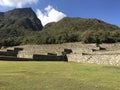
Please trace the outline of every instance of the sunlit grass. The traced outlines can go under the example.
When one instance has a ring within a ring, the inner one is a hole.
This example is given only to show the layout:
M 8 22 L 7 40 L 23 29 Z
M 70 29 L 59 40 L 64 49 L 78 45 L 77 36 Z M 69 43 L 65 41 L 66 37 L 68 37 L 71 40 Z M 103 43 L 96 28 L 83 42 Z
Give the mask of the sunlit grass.
M 74 63 L 60 62 L 31 62 L 33 61 L 25 62 L 13 62 L 1 61 L 0 64 L 0 90 L 120 90 L 120 67 L 112 66 L 99 65 L 89 64 Z

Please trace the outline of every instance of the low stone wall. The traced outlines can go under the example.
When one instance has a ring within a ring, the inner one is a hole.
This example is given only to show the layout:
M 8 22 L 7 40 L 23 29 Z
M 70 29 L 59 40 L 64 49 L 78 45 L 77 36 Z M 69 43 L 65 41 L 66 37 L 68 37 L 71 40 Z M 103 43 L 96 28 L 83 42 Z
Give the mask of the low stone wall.
M 89 63 L 100 64 L 104 64 L 115 65 L 119 66 L 120 64 L 120 55 L 115 54 L 117 55 L 88 55 L 74 54 L 68 54 L 67 57 L 68 58 L 68 62 L 78 62 Z
M 20 48 L 15 48 L 13 49 L 8 49 L 4 51 L 0 51 L 0 56 L 13 56 L 17 57 L 18 52 L 24 49 Z
M 50 55 L 40 55 L 34 54 L 33 56 L 33 60 L 44 61 L 67 61 L 67 60 L 66 56 L 62 56 Z
M 25 58 L 21 58 L 13 57 L 9 56 L 11 57 L 6 56 L 8 57 L 4 56 L 6 57 L 3 56 L 1 58 L 0 56 L 0 60 L 5 61 L 34 61 L 33 59 Z
M 62 52 L 66 51 L 65 50 L 65 49 L 72 50 L 73 53 L 79 53 L 79 54 L 83 52 L 91 52 L 93 47 L 94 48 L 97 46 L 94 44 L 82 44 L 79 42 L 76 43 L 71 43 L 57 44 L 51 44 L 45 45 L 47 44 L 43 45 L 30 45 L 18 46 L 24 49 L 22 50 L 24 51 L 20 51 L 17 56 L 17 57 L 22 58 L 32 58 L 33 53 L 34 54 L 47 55 L 49 54 L 47 53 L 53 53 L 58 55 L 56 56 L 60 56 L 64 54 Z
M 117 50 L 120 50 L 120 43 L 107 44 L 103 43 L 104 44 L 100 44 L 100 46 L 106 48 L 106 50 L 115 50 L 113 51 Z
M 75 43 L 70 43 L 58 44 L 42 45 L 25 45 L 21 46 L 13 47 L 13 49 L 9 49 L 4 52 L 5 51 L 2 51 L 0 52 L 1 56 L 4 55 L 13 56 L 17 55 L 17 58 L 24 58 L 33 60 L 46 61 L 52 60 L 55 61 L 64 61 L 68 60 L 70 62 L 79 62 L 88 63 L 105 64 L 116 65 L 120 65 L 120 43 L 112 44 L 100 44 L 100 47 L 96 47 L 96 44 L 82 44 L 79 42 Z M 100 49 L 101 48 L 103 49 Z
M 25 52 L 20 51 L 17 55 L 18 58 L 28 58 L 32 59 L 33 57 L 33 53 Z
M 116 55 L 120 54 L 120 50 L 116 50 L 118 51 L 101 51 L 89 52 L 85 52 L 81 54 L 88 55 Z

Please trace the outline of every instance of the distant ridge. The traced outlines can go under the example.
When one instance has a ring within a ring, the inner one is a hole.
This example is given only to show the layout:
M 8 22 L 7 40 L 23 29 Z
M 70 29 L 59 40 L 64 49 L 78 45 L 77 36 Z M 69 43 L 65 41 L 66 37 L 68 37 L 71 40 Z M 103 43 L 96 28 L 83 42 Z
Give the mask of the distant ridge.
M 56 31 L 61 30 L 59 31 L 64 30 L 68 30 L 68 31 L 71 30 L 83 31 L 86 30 L 101 30 L 99 29 L 104 30 L 112 30 L 119 29 L 119 27 L 115 25 L 110 24 L 100 20 L 93 18 L 74 18 L 66 17 L 64 18 L 58 22 L 53 24 L 54 23 L 50 23 L 46 25 L 44 29 L 53 29 L 51 28 L 56 29 L 58 30 Z M 60 27 L 61 26 L 63 27 Z M 68 29 L 69 27 L 69 30 Z

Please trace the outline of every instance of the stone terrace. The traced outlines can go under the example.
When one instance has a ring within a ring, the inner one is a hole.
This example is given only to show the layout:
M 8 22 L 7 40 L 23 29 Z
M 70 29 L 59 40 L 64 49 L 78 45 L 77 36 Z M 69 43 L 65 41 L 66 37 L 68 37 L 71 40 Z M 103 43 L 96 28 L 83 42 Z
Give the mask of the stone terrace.
M 22 48 L 23 50 L 18 51 L 17 54 L 17 58 L 19 58 L 34 59 L 32 60 L 36 59 L 40 61 L 45 60 L 60 60 L 58 61 L 63 60 L 67 60 L 69 62 L 79 62 L 88 63 L 105 64 L 116 65 L 120 65 L 120 43 L 110 44 L 101 44 L 100 47 L 96 47 L 96 44 L 82 44 L 79 42 L 75 42 L 77 43 L 71 43 L 57 44 L 41 45 L 26 45 L 20 46 L 9 48 L 6 49 L 8 50 L 3 52 L 5 53 L 6 51 L 8 55 L 12 52 L 14 54 L 13 52 L 15 52 L 14 49 L 15 48 Z M 0 51 L 2 52 L 4 51 L 2 51 Z
M 30 45 L 20 46 L 18 47 L 23 48 L 23 51 L 20 51 L 17 56 L 19 57 L 26 58 L 32 58 L 33 56 L 33 54 L 48 55 L 48 53 L 56 54 L 57 56 L 62 55 L 63 55 L 62 51 L 63 53 L 65 49 L 71 49 L 72 51 L 72 53 L 78 53 L 79 54 L 83 52 L 91 52 L 93 47 L 94 48 L 95 48 L 95 44 L 88 44 L 74 43 L 67 43 L 65 44 L 60 44 L 46 45 Z
M 92 52 L 87 51 L 89 52 L 82 52 L 81 54 L 73 53 L 67 55 L 68 61 L 75 62 L 91 63 L 100 64 L 104 64 L 115 65 L 119 66 L 120 64 L 120 43 L 117 43 L 113 44 L 101 44 L 100 47 L 104 49 L 103 50 L 98 47 L 93 48 L 92 51 Z

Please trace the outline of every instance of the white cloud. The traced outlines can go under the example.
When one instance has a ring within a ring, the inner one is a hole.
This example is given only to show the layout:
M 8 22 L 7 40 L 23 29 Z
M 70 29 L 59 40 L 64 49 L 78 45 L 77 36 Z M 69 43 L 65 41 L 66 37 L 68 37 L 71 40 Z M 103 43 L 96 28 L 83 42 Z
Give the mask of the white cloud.
M 41 21 L 43 25 L 43 26 L 47 24 L 48 23 L 52 22 L 56 22 L 60 20 L 65 17 L 67 16 L 63 13 L 55 9 L 50 5 L 48 5 L 44 10 L 44 12 L 43 12 L 39 9 L 37 9 L 37 13 L 36 11 L 38 17 Z
M 38 3 L 37 2 L 39 1 L 37 0 L 0 0 L 0 6 L 14 7 L 21 8 L 26 4 Z

